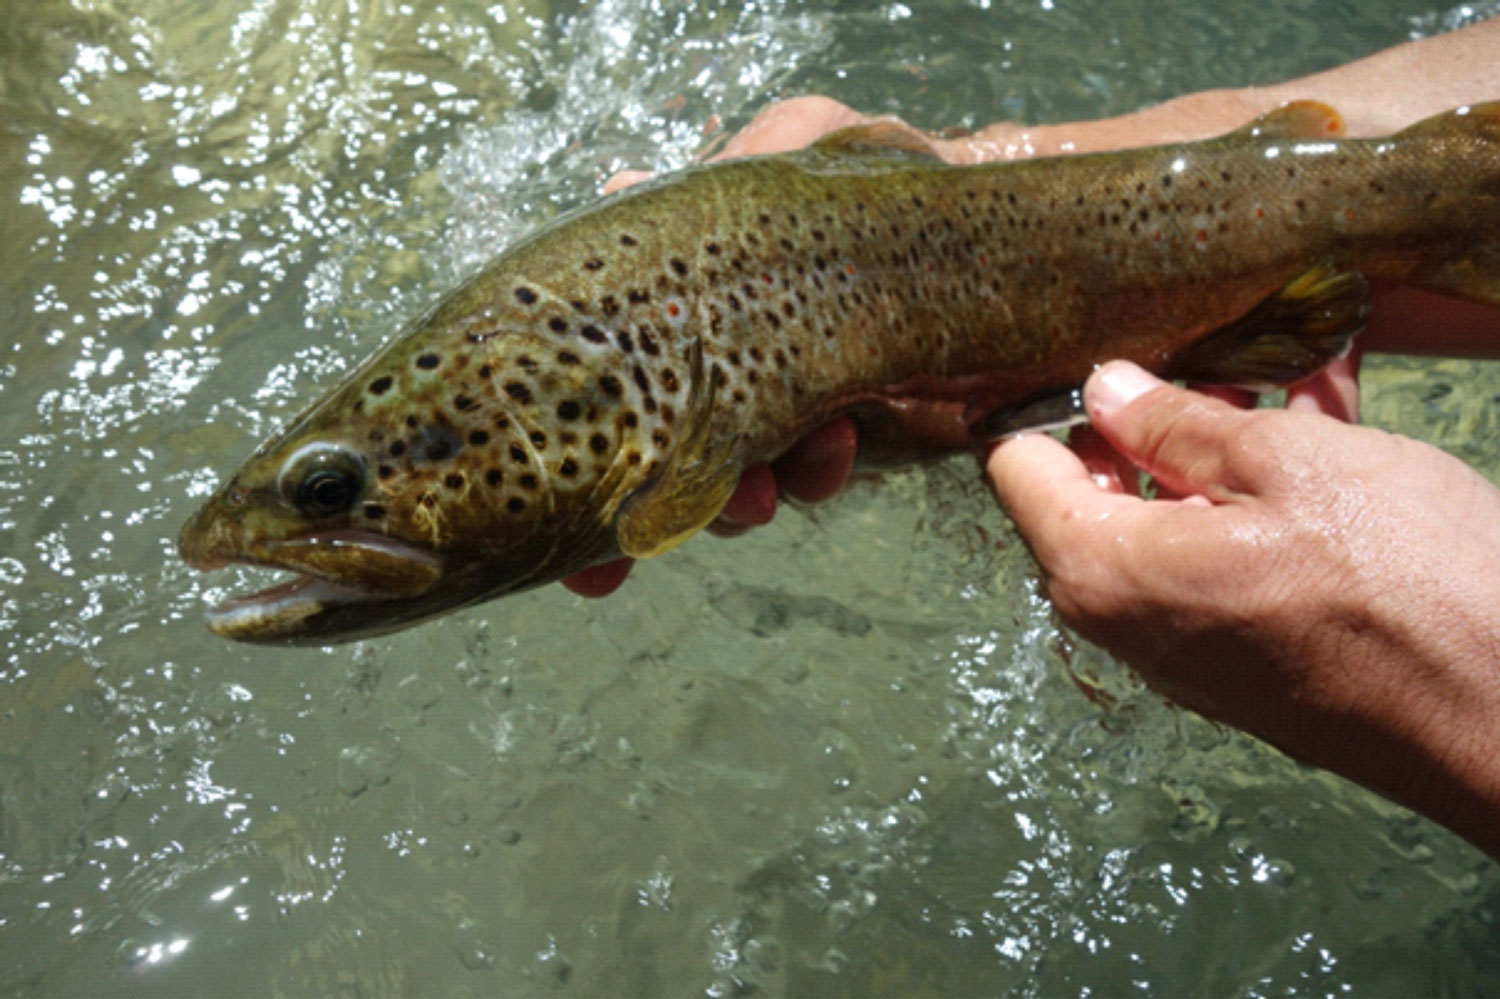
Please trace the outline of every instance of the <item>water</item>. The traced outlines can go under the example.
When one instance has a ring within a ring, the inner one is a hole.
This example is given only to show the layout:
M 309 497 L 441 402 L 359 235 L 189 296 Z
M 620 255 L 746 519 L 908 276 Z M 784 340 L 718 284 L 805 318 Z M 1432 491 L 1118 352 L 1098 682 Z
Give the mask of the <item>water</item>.
M 203 602 L 244 586 L 250 573 L 197 577 L 175 560 L 171 538 L 203 494 L 266 432 L 504 239 L 582 199 L 619 166 L 677 166 L 714 141 L 703 126 L 716 117 L 732 128 L 773 97 L 817 90 L 929 126 L 1113 114 L 1203 86 L 1283 79 L 1496 10 L 1389 1 L 1314 10 L 1302 3 L 957 2 L 929 5 L 760 1 L 730 10 L 625 0 L 590 5 L 442 0 L 29 0 L 0 25 L 0 315 L 12 333 L 0 363 L 0 752 L 0 985 L 6 992 L 139 994 L 1415 993 L 1496 991 L 1500 881 L 1490 863 L 1448 834 L 1364 792 L 1164 706 L 1093 649 L 1071 646 L 1034 595 L 1030 566 L 966 460 L 892 476 L 734 542 L 698 540 L 642 570 L 611 600 L 587 603 L 554 586 L 352 648 L 282 651 L 227 645 L 201 628 Z M 1500 469 L 1493 366 L 1383 362 L 1366 381 L 1370 420 L 1438 443 L 1493 475 Z

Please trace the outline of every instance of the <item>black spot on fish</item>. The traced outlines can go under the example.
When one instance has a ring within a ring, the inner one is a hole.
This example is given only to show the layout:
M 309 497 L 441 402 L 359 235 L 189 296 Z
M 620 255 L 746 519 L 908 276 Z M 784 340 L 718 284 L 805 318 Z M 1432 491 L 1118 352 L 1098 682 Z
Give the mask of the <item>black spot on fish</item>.
M 708 254 L 718 256 L 722 251 L 721 245 L 716 242 L 711 241 L 705 244 L 705 250 Z
M 530 490 L 535 490 L 538 486 L 538 480 L 536 475 L 532 473 L 525 473 L 520 476 L 518 480 L 520 485 L 524 488 Z
M 484 364 L 478 370 L 478 374 L 481 379 L 488 380 L 492 375 L 492 367 L 488 364 Z
M 649 302 L 650 298 L 650 292 L 644 289 L 635 288 L 628 291 L 627 296 L 628 301 L 632 304 L 641 304 Z
M 627 331 L 622 330 L 617 333 L 617 342 L 621 350 L 626 353 L 631 353 L 634 349 L 634 345 Z
M 521 286 L 514 290 L 515 297 L 523 304 L 529 305 L 534 304 L 537 300 L 537 295 L 533 290 L 527 287 Z
M 369 391 L 375 395 L 379 395 L 389 390 L 392 385 L 393 381 L 390 376 L 382 376 L 370 382 Z
M 512 381 L 514 382 L 507 382 L 504 386 L 504 390 L 510 397 L 523 404 L 529 404 L 532 400 L 533 396 L 529 388 L 524 383 Z
M 378 466 L 377 473 L 378 477 L 382 479 L 387 479 L 394 475 L 395 469 L 389 465 L 382 464 Z
M 540 430 L 532 430 L 528 436 L 532 443 L 539 449 L 546 449 L 548 440 L 546 433 Z
M 565 320 L 560 317 L 554 316 L 548 319 L 548 325 L 551 330 L 560 333 L 567 331 L 567 324 Z
M 633 377 L 638 387 L 644 392 L 650 393 L 650 386 L 647 377 L 643 369 L 640 365 L 636 365 L 633 370 Z
M 641 348 L 646 354 L 653 356 L 658 356 L 660 352 L 660 348 L 658 343 L 646 327 L 643 324 L 638 330 L 638 341 Z
M 452 444 L 446 440 L 434 440 L 425 445 L 424 454 L 428 460 L 439 461 L 448 458 L 454 450 Z
M 603 315 L 610 317 L 617 315 L 620 311 L 620 307 L 617 300 L 612 296 L 604 296 L 600 301 L 600 308 Z
M 607 338 L 605 333 L 595 326 L 591 325 L 586 325 L 581 328 L 580 332 L 583 337 L 591 342 L 601 344 L 606 342 Z
M 427 370 L 436 369 L 440 363 L 440 359 L 438 355 L 429 353 L 418 356 L 415 362 L 418 367 Z
M 632 247 L 638 245 L 638 241 L 632 236 L 628 234 L 622 234 L 620 237 L 620 243 L 625 246 Z
M 526 451 L 520 444 L 512 443 L 509 447 L 508 451 L 509 455 L 513 461 L 519 464 L 526 464 L 528 459 Z
M 487 470 L 485 477 L 487 484 L 492 487 L 497 487 L 503 482 L 503 474 L 500 469 L 493 467 Z
M 571 477 L 577 474 L 578 469 L 578 465 L 575 459 L 570 457 L 565 459 L 558 465 L 558 470 L 560 474 L 566 477 Z
M 570 421 L 575 420 L 579 417 L 581 410 L 580 404 L 572 400 L 564 400 L 558 404 L 556 412 L 559 419 Z
M 408 415 L 405 419 L 405 423 L 408 428 L 417 428 L 419 420 L 418 422 L 416 415 Z
M 673 257 L 669 262 L 672 269 L 678 276 L 685 276 L 687 272 L 687 266 L 685 262 L 678 258 Z
M 468 437 L 468 441 L 471 446 L 477 447 L 481 447 L 487 444 L 489 440 L 489 434 L 483 430 L 473 430 Z
M 608 440 L 603 434 L 595 433 L 590 437 L 589 446 L 592 451 L 597 454 L 604 454 L 608 447 Z
M 399 457 L 406 452 L 406 443 L 401 440 L 397 440 L 390 445 L 388 450 L 391 457 Z
M 524 511 L 526 507 L 525 501 L 519 497 L 513 497 L 508 500 L 506 505 L 508 510 L 514 514 L 518 514 Z
M 637 414 L 632 411 L 627 411 L 621 415 L 621 423 L 628 428 L 634 428 L 638 426 L 639 420 Z
M 662 385 L 671 393 L 676 393 L 680 385 L 679 379 L 672 369 L 664 369 L 661 373 L 660 378 Z
M 600 388 L 608 395 L 615 397 L 619 397 L 623 391 L 623 386 L 617 377 L 607 374 L 599 377 L 598 381 Z
M 456 473 L 449 473 L 445 478 L 445 484 L 449 489 L 458 490 L 463 487 L 465 480 L 463 474 Z
M 557 355 L 558 362 L 565 365 L 576 365 L 582 362 L 579 356 L 569 351 L 559 351 Z
M 465 412 L 473 408 L 477 405 L 471 396 L 460 394 L 454 397 L 453 403 L 455 408 L 461 412 Z
M 587 270 L 596 272 L 604 267 L 604 261 L 596 257 L 584 261 L 583 266 Z

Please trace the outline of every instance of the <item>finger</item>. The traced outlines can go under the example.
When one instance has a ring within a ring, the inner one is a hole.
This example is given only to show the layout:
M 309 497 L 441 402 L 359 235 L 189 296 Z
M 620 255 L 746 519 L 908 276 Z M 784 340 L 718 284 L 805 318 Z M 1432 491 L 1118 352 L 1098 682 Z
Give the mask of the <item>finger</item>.
M 1025 434 L 1003 441 L 990 451 L 985 468 L 999 500 L 1045 571 L 1051 571 L 1063 554 L 1089 542 L 1082 537 L 1110 515 L 1128 506 L 1142 504 L 1141 500 L 1101 489 L 1083 459 L 1046 434 Z
M 1322 413 L 1348 423 L 1357 423 L 1359 418 L 1358 372 L 1362 354 L 1357 340 L 1347 355 L 1332 362 L 1308 378 L 1288 388 L 1287 410 Z
M 650 178 L 652 174 L 647 171 L 633 170 L 624 170 L 616 173 L 605 182 L 602 188 L 602 193 L 610 194 Z
M 747 469 L 741 476 L 738 485 L 718 517 L 708 526 L 711 532 L 722 537 L 736 536 L 751 527 L 768 523 L 773 519 L 777 504 L 777 478 L 768 465 L 760 464 Z
M 1139 470 L 1109 444 L 1108 440 L 1090 426 L 1080 426 L 1069 434 L 1068 445 L 1082 461 L 1098 488 L 1106 491 L 1131 495 L 1139 495 Z
M 757 115 L 745 128 L 729 139 L 722 150 L 710 159 L 720 159 L 788 151 L 805 147 L 830 131 L 867 121 L 866 116 L 831 98 L 813 95 L 786 100 L 772 105 Z
M 1243 450 L 1235 443 L 1255 414 L 1244 413 L 1225 402 L 1169 385 L 1130 362 L 1112 361 L 1096 370 L 1084 386 L 1084 403 L 1092 424 L 1124 457 L 1156 479 L 1163 487 L 1179 495 L 1202 494 L 1222 503 L 1237 493 L 1250 491 L 1252 484 L 1235 464 Z
M 1239 409 L 1247 409 L 1254 408 L 1260 396 L 1255 391 L 1236 386 L 1190 383 L 1188 388 L 1203 395 L 1223 401 Z
M 813 503 L 825 501 L 840 492 L 848 482 L 857 453 L 857 429 L 852 419 L 842 417 L 808 434 L 774 464 L 776 480 L 783 494 L 803 502 Z
M 574 593 L 581 596 L 594 598 L 606 596 L 622 585 L 633 565 L 633 559 L 624 558 L 594 566 L 562 579 L 562 585 Z

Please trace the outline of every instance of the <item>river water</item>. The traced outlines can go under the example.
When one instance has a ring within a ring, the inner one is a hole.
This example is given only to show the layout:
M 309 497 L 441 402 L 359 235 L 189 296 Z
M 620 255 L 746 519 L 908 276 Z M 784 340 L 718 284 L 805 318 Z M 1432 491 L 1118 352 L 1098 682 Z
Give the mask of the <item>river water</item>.
M 204 630 L 200 612 L 253 574 L 193 575 L 174 557 L 173 535 L 202 497 L 267 432 L 505 240 L 587 198 L 616 168 L 679 166 L 773 98 L 818 91 L 932 127 L 1117 114 L 1191 89 L 1284 79 L 1496 12 L 1500 4 L 1432 7 L 1413 2 L 986 0 L 924 4 L 758 0 L 732 7 L 644 0 L 549 4 L 539 0 L 12 0 L 0 33 L 0 375 L 0 991 L 57 994 L 883 994 L 1474 993 L 1500 990 L 1500 881 L 1492 863 L 1444 831 L 1352 786 L 1163 705 L 1114 663 L 1060 633 L 1035 592 L 1031 565 L 966 459 L 890 475 L 734 541 L 698 540 L 640 569 L 618 595 L 590 603 L 551 586 L 390 637 L 322 651 L 231 646 Z M 1438 443 L 1494 476 L 1500 467 L 1495 366 L 1383 361 L 1365 379 L 1369 421 Z

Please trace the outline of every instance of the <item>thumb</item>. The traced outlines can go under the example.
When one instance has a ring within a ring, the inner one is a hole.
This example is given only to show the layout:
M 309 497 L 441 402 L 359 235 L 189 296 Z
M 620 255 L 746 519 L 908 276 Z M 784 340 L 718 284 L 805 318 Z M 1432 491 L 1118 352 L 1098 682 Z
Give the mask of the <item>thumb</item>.
M 1255 492 L 1256 470 L 1243 468 L 1239 458 L 1245 449 L 1240 446 L 1256 416 L 1222 401 L 1166 383 L 1129 361 L 1112 361 L 1097 369 L 1085 385 L 1083 399 L 1091 424 L 1121 455 L 1156 479 L 1159 484 L 1181 496 L 1202 495 L 1216 502 L 1224 502 L 1237 493 Z

